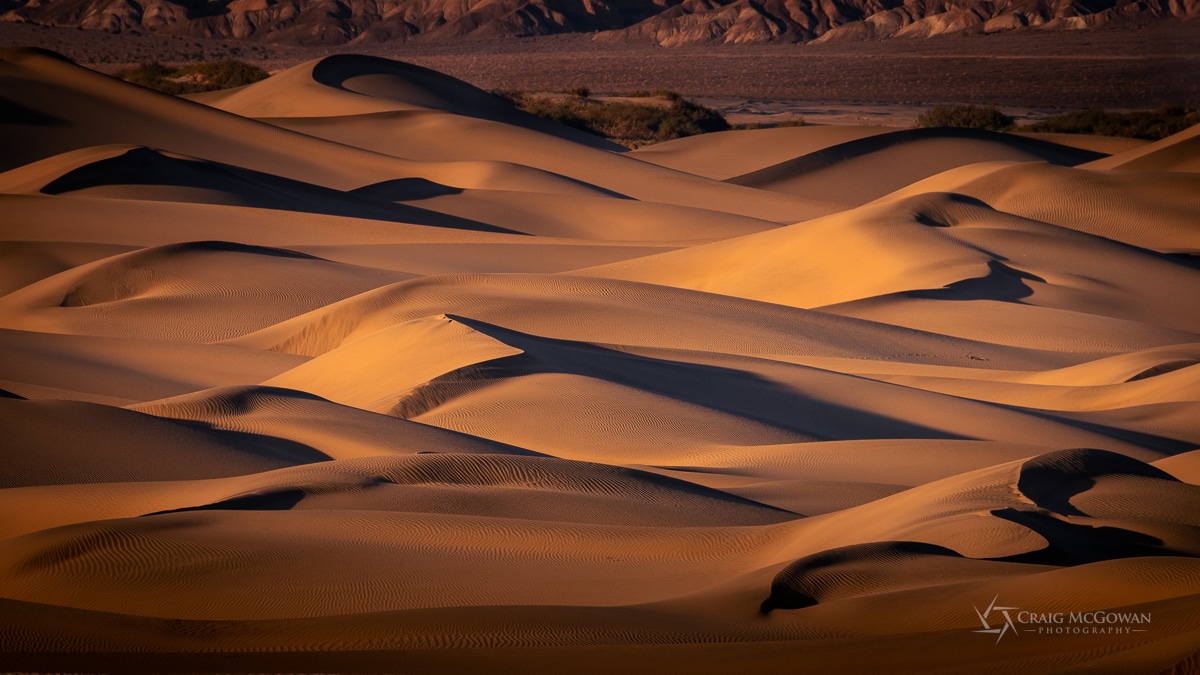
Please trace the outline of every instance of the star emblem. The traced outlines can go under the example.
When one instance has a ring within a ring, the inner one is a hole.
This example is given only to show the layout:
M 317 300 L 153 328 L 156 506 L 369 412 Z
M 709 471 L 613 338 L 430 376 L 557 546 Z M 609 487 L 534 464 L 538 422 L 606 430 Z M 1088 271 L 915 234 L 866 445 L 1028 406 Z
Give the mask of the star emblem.
M 972 631 L 979 633 L 997 634 L 997 644 L 1009 630 L 1015 635 L 1018 631 L 1008 611 L 1019 609 L 1015 607 L 997 606 L 998 594 L 989 605 L 985 611 L 981 612 L 977 607 L 973 607 L 984 629 Z M 998 613 L 1003 617 L 1003 623 L 999 623 L 994 627 L 987 621 L 994 611 Z

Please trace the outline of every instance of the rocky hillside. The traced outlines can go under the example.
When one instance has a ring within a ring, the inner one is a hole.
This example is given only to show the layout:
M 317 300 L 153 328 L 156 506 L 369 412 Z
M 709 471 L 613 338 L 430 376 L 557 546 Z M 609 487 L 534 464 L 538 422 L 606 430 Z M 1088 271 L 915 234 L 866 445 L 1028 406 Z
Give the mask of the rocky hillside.
M 196 37 L 243 38 L 265 42 L 308 45 L 337 45 L 346 43 L 546 35 L 560 33 L 595 33 L 600 40 L 644 40 L 667 46 L 703 43 L 729 44 L 870 39 L 895 36 L 924 37 L 957 31 L 994 32 L 1027 27 L 1074 29 L 1200 14 L 1200 0 L 312 0 L 0 0 L 0 18 L 10 21 L 118 32 L 142 31 Z

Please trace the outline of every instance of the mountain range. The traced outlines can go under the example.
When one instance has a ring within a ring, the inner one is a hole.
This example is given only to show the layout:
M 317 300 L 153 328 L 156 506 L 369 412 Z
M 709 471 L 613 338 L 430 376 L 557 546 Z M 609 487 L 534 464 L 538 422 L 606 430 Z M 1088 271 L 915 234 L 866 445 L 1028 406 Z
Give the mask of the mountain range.
M 539 36 L 568 33 L 592 33 L 597 41 L 647 41 L 667 47 L 694 44 L 746 44 L 875 39 L 890 37 L 923 37 L 956 32 L 990 33 L 1025 28 L 1067 30 L 1200 15 L 1200 0 L 314 0 L 0 0 L 0 20 L 118 32 L 149 32 L 190 37 L 233 38 L 281 44 L 328 45 L 398 41 Z

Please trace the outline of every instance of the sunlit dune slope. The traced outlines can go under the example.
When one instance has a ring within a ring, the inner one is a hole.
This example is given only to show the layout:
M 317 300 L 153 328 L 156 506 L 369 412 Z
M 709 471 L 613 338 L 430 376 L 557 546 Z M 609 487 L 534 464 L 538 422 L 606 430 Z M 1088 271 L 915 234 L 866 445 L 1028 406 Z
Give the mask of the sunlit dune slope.
M 1072 169 L 1037 163 L 1005 164 L 981 164 L 950 171 L 916 183 L 890 195 L 888 199 L 901 198 L 928 192 L 950 192 L 977 199 L 1001 211 L 1161 252 L 1194 254 L 1200 250 L 1200 233 L 1193 215 L 1200 201 L 1200 181 L 1194 173 L 1158 171 L 1100 171 L 1081 168 Z
M 650 163 L 720 180 L 725 180 L 777 165 L 792 159 L 851 141 L 887 133 L 894 130 L 888 127 L 872 126 L 839 126 L 782 127 L 751 130 L 739 130 L 681 138 L 642 147 L 633 151 L 631 156 Z
M 1046 162 L 1071 166 L 1104 156 L 1098 153 L 1025 137 L 971 129 L 933 128 L 894 131 L 860 138 L 810 152 L 778 164 L 726 179 L 729 183 L 811 198 L 821 194 L 823 199 L 854 205 L 862 204 L 919 180 L 959 166 L 988 161 Z

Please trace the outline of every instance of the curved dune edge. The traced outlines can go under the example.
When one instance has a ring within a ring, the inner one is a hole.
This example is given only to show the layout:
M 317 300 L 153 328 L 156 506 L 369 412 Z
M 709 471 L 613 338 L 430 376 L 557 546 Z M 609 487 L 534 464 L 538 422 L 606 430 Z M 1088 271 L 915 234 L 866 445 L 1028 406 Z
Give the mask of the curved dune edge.
M 1102 154 L 1027 137 L 970 129 L 938 128 L 919 128 L 867 136 L 810 152 L 774 165 L 726 179 L 729 183 L 811 198 L 822 195 L 827 199 L 855 206 L 873 200 L 914 182 L 958 167 L 981 162 L 1002 161 L 1028 162 L 1045 161 L 1056 165 L 1071 166 L 1102 158 Z
M 933 191 L 953 192 L 980 200 L 1000 211 L 1160 252 L 1194 254 L 1200 249 L 1200 239 L 1191 216 L 1197 204 L 1196 187 L 1200 180 L 1194 173 L 1163 171 L 1156 169 L 1144 171 L 1100 171 L 1083 167 L 1070 168 L 1034 163 L 983 163 L 945 172 L 897 191 L 884 199 L 896 199 Z
M 1175 171 L 1193 173 L 1200 171 L 1200 163 L 1196 158 L 1196 149 L 1200 136 L 1200 131 L 1193 127 L 1156 142 L 1107 157 L 1090 162 L 1084 167 L 1099 170 L 1112 170 L 1117 169 L 1134 170 Z
M 469 84 L 406 64 L 345 54 L 307 63 L 245 88 L 179 100 L 113 80 L 41 51 L 6 50 L 0 59 L 0 132 L 0 660 L 8 670 L 84 672 L 849 672 L 982 673 L 1186 672 L 1195 665 L 1200 574 L 1200 288 L 1195 130 L 1109 156 L 1039 140 L 979 132 L 793 128 L 697 136 L 631 152 L 524 115 Z M 1121 631 L 1044 630 L 1099 615 Z

